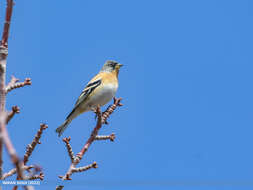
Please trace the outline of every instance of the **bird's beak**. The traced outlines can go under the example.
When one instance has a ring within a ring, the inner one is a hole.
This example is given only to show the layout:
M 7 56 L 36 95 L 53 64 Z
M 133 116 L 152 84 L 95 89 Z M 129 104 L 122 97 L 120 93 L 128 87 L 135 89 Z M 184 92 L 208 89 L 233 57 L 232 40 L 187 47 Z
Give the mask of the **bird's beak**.
M 123 64 L 118 64 L 119 68 L 123 66 Z

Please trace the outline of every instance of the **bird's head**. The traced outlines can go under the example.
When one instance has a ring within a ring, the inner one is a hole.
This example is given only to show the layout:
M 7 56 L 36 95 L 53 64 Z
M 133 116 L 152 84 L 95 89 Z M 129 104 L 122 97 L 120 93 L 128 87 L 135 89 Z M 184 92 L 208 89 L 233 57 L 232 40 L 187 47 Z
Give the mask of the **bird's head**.
M 118 73 L 120 69 L 123 65 L 118 63 L 118 62 L 110 60 L 108 60 L 108 62 L 107 60 L 101 70 L 101 72 L 116 72 L 118 75 Z

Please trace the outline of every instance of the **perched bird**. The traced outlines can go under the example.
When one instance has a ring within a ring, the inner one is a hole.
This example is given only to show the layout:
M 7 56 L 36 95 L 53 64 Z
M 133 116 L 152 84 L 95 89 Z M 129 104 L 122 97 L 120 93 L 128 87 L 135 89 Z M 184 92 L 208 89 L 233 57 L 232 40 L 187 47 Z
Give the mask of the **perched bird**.
M 121 66 L 123 66 L 115 61 L 108 60 L 110 61 L 106 61 L 101 70 L 86 86 L 79 97 L 73 109 L 61 126 L 60 126 L 55 130 L 58 134 L 58 136 L 61 136 L 64 131 L 71 122 L 71 121 L 82 113 L 89 111 L 94 110 L 98 107 L 96 106 L 102 106 L 109 102 L 115 95 L 116 92 L 118 88 L 118 76 L 120 68 Z

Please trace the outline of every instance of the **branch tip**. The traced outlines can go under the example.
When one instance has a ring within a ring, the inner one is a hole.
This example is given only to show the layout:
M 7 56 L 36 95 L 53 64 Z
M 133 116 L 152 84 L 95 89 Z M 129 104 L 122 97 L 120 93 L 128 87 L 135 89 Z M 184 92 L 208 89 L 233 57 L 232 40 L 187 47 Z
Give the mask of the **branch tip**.
M 31 85 L 32 84 L 31 79 L 32 78 L 25 78 L 25 82 L 24 80 L 25 85 Z
M 13 106 L 12 109 L 13 110 L 9 112 L 6 118 L 6 123 L 8 124 L 10 120 L 15 116 L 13 115 L 20 113 L 20 108 L 17 106 Z
M 20 108 L 17 106 L 13 106 L 12 109 L 13 112 L 16 113 L 20 113 Z
M 114 141 L 116 137 L 114 133 L 113 132 L 110 136 L 110 140 L 113 142 Z
M 48 128 L 48 125 L 44 124 L 46 123 L 42 123 L 40 124 L 41 130 L 44 130 Z
M 64 141 L 62 142 L 69 143 L 71 139 L 71 137 L 66 138 L 68 137 L 64 138 L 62 140 Z
M 96 162 L 94 161 L 92 164 L 93 169 L 94 168 L 98 168 L 98 166 Z

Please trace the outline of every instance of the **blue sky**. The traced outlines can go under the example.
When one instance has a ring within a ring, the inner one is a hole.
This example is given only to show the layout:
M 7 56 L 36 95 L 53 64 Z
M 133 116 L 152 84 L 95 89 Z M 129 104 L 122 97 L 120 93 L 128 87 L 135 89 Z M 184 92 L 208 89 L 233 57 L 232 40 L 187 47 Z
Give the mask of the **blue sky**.
M 73 179 L 65 189 L 113 189 L 142 189 L 205 190 L 214 189 L 245 190 L 252 189 L 253 154 L 252 147 L 253 106 L 252 73 L 253 52 L 252 1 L 240 0 L 160 0 L 118 1 L 114 0 L 100 1 L 95 0 L 55 1 L 29 1 L 17 1 L 14 10 L 9 45 L 9 54 L 7 70 L 8 80 L 12 74 L 21 79 L 32 77 L 32 86 L 13 91 L 8 96 L 7 109 L 14 105 L 19 105 L 22 111 L 10 122 L 9 131 L 19 155 L 23 155 L 27 144 L 31 142 L 41 122 L 46 122 L 49 126 L 42 138 L 42 144 L 37 147 L 29 162 L 39 164 L 44 168 L 45 180 L 37 189 L 52 189 L 60 181 L 56 176 L 65 174 L 70 164 L 64 144 L 54 131 L 62 122 L 72 108 L 77 98 L 85 85 L 101 68 L 105 60 L 112 59 L 124 64 L 119 76 L 120 85 L 116 97 L 123 97 L 124 107 L 119 108 L 109 119 L 110 125 L 103 128 L 99 134 L 108 134 L 116 132 L 116 142 L 95 142 L 91 147 L 82 161 L 80 166 L 96 161 L 100 168 L 73 175 Z M 74 120 L 63 135 L 72 137 L 71 143 L 75 153 L 79 151 L 95 125 L 94 113 L 87 113 Z M 5 152 L 5 171 L 12 167 Z M 0 1 L 2 19 L 4 1 Z

